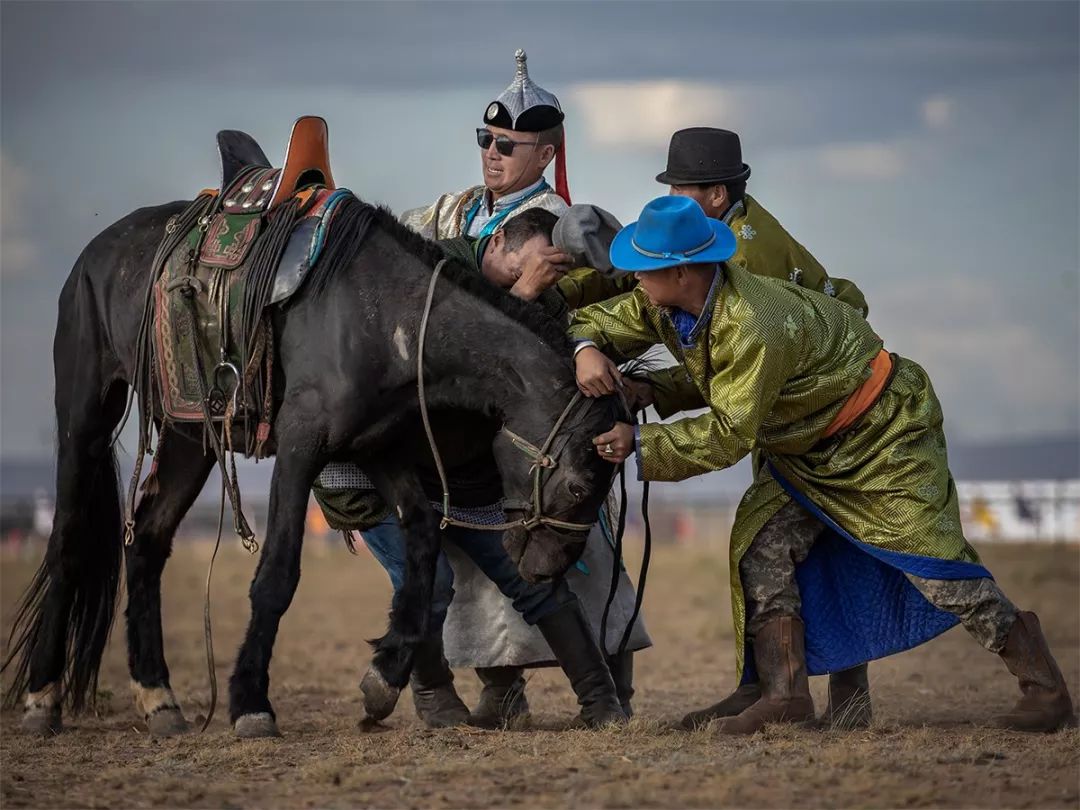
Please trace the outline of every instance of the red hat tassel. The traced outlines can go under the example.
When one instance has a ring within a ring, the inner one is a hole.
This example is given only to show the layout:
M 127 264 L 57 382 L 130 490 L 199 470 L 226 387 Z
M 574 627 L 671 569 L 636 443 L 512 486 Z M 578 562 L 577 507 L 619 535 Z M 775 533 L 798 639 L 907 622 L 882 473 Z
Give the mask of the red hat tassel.
M 572 205 L 568 185 L 566 167 L 566 162 L 565 137 L 560 144 L 556 152 L 555 163 L 555 188 L 556 192 L 568 205 Z

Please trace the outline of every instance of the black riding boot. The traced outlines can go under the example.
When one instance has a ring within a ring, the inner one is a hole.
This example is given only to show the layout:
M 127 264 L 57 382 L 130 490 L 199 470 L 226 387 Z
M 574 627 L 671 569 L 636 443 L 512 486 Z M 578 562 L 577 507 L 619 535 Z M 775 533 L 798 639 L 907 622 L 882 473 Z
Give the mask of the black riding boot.
M 465 724 L 469 718 L 469 711 L 454 689 L 453 682 L 454 677 L 443 654 L 442 638 L 426 638 L 415 650 L 413 669 L 410 681 L 417 715 L 429 728 L 444 728 Z
M 591 728 L 626 723 L 628 719 L 620 705 L 615 686 L 605 661 L 605 657 L 593 635 L 579 602 L 575 600 L 539 620 L 537 625 L 569 680 L 581 706 L 581 719 Z
M 868 676 L 868 665 L 865 663 L 842 671 L 831 673 L 829 677 L 829 703 L 822 720 L 833 728 L 845 730 L 870 727 L 872 720 L 872 707 Z
M 476 668 L 476 673 L 484 685 L 476 709 L 471 712 L 469 720 L 470 725 L 486 728 L 500 728 L 508 725 L 512 720 L 529 715 L 529 708 L 525 693 L 525 683 L 521 668 L 510 666 Z
M 617 696 L 625 715 L 629 718 L 633 716 L 631 701 L 635 691 L 633 687 L 633 652 L 627 650 L 620 654 L 613 655 L 608 658 L 608 664 L 616 690 Z

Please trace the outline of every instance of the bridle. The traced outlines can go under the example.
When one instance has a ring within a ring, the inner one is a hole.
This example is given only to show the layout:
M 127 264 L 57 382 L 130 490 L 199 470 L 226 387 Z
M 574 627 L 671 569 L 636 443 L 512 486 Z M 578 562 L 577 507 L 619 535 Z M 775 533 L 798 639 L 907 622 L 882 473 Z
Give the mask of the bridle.
M 524 519 L 491 525 L 472 523 L 451 517 L 448 482 L 430 423 L 425 393 L 423 362 L 427 328 L 438 278 L 448 260 L 444 258 L 437 263 L 432 273 L 420 326 L 417 359 L 417 384 L 419 404 L 423 424 L 443 490 L 441 530 L 449 526 L 492 531 L 503 531 L 516 528 L 530 530 L 542 525 L 582 534 L 579 541 L 576 537 L 574 542 L 584 542 L 594 523 L 579 523 L 557 519 L 543 514 L 542 499 L 545 471 L 557 468 L 562 448 L 553 453 L 552 448 L 566 420 L 582 399 L 582 394 L 578 390 L 565 407 L 541 446 L 537 446 L 505 427 L 500 428 L 518 450 L 531 460 L 532 495 L 531 503 L 510 503 L 509 509 L 526 512 Z

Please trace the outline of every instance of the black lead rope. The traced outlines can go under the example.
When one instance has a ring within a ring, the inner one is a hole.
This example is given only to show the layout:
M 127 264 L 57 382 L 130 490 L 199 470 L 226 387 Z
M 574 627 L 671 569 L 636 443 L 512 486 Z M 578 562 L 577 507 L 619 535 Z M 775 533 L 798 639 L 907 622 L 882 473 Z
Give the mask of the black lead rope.
M 600 645 L 606 658 L 607 656 L 607 627 L 610 609 L 617 592 L 621 567 L 624 530 L 625 530 L 627 492 L 625 478 L 625 462 L 621 462 L 618 469 L 620 492 L 618 517 L 614 540 L 612 575 L 609 588 L 609 592 L 602 615 L 600 631 Z
M 651 559 L 651 553 L 652 535 L 648 509 L 650 485 L 648 481 L 643 481 L 641 508 L 644 528 L 644 544 L 641 569 L 639 577 L 634 609 L 630 619 L 624 631 L 617 654 L 622 654 L 626 649 L 634 626 L 640 614 L 644 596 L 648 571 Z M 645 421 L 643 413 L 642 421 Z
M 622 565 L 623 540 L 625 531 L 627 504 L 625 461 L 619 467 L 620 495 L 618 525 L 614 542 L 614 557 L 609 592 L 602 616 L 600 632 L 600 644 L 607 658 L 607 626 L 610 609 L 616 597 Z M 621 655 L 627 648 L 634 626 L 640 615 L 651 557 L 652 532 L 648 509 L 650 483 L 644 480 L 642 492 L 641 511 L 644 527 L 644 544 L 641 569 L 636 594 L 634 609 L 614 655 Z M 647 421 L 643 411 L 641 415 L 642 425 Z

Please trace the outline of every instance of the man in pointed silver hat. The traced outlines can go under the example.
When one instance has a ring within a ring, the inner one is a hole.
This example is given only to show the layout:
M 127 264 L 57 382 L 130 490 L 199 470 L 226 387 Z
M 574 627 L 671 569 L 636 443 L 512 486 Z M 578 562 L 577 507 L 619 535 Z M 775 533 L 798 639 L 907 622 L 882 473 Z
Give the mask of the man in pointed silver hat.
M 525 51 L 516 51 L 516 73 L 512 83 L 486 107 L 482 126 L 476 130 L 477 143 L 481 150 L 483 184 L 440 196 L 431 206 L 407 211 L 400 217 L 404 224 L 429 239 L 446 239 L 461 236 L 480 238 L 491 235 L 508 219 L 523 211 L 539 207 L 561 216 L 571 203 L 566 178 L 563 112 L 557 98 L 533 82 L 528 73 Z M 544 179 L 545 170 L 555 161 L 555 189 Z

